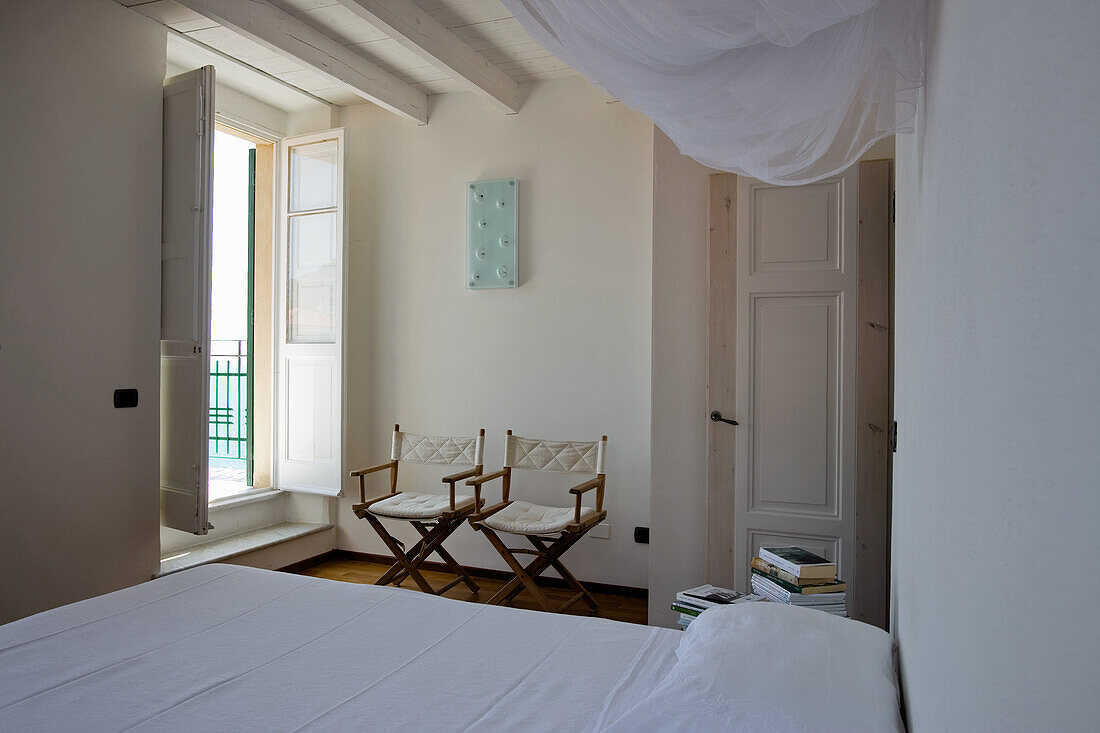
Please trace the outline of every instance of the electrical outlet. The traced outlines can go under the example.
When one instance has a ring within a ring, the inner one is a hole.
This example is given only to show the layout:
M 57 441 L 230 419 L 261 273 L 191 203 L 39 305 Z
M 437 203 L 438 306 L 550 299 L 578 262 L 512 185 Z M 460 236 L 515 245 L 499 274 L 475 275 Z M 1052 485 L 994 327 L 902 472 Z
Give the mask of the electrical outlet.
M 604 539 L 609 539 L 610 533 L 610 528 L 609 524 L 605 522 L 601 522 L 589 531 L 588 537 Z

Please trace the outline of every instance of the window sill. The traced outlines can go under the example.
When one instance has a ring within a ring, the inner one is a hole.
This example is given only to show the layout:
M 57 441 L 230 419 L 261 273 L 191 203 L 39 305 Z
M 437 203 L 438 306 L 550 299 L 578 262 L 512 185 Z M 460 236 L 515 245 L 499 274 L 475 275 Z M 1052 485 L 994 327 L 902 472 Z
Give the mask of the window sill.
M 286 495 L 280 490 L 271 488 L 269 489 L 262 489 L 232 496 L 210 502 L 209 507 L 210 511 L 226 508 L 240 506 L 273 499 Z
M 182 549 L 162 558 L 157 578 L 166 575 L 203 564 L 218 562 L 330 529 L 334 525 L 296 522 L 285 522 L 275 525 Z

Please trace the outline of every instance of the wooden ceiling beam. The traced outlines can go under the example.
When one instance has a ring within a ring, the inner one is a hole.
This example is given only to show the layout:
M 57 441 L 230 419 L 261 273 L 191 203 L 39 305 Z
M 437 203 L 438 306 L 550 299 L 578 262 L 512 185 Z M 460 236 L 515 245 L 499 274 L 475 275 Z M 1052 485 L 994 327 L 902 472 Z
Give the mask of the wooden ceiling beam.
M 408 0 L 337 0 L 345 7 L 413 53 L 450 76 L 465 87 L 488 100 L 507 114 L 519 112 L 520 98 L 518 84 L 506 73 L 491 63 L 432 17 Z
M 176 0 L 181 4 L 341 85 L 361 97 L 405 118 L 426 125 L 428 109 L 427 95 L 380 68 L 334 39 L 264 0 Z

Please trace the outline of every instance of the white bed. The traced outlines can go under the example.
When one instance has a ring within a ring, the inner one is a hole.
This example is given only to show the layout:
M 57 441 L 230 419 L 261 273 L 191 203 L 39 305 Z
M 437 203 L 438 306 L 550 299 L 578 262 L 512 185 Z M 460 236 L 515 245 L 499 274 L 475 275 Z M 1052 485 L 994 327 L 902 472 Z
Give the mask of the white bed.
M 0 731 L 226 730 L 239 731 L 348 730 L 393 731 L 548 731 L 643 730 L 651 719 L 660 730 L 709 730 L 716 720 L 726 729 L 738 729 L 736 704 L 724 691 L 728 682 L 744 693 L 754 684 L 737 676 L 761 667 L 743 656 L 734 671 L 692 654 L 712 650 L 726 659 L 739 656 L 729 643 L 768 643 L 758 632 L 760 621 L 742 614 L 716 626 L 704 613 L 688 633 L 604 620 L 466 603 L 390 587 L 365 586 L 229 565 L 207 565 L 0 626 Z M 756 624 L 725 640 L 708 636 L 740 619 Z M 708 691 L 691 664 L 728 676 Z M 694 720 L 651 707 L 666 698 L 677 702 Z M 782 622 L 772 633 L 788 636 L 789 606 L 768 610 Z M 887 686 L 873 680 L 886 691 L 896 719 L 897 694 L 891 667 Z M 754 718 L 759 721 L 760 691 L 751 691 Z M 814 720 L 822 721 L 819 702 L 810 700 Z M 844 730 L 894 730 L 898 728 L 849 727 Z M 829 623 L 867 626 L 829 617 Z M 810 730 L 784 724 L 775 730 Z M 701 694 L 708 704 L 690 703 Z M 825 619 L 810 619 L 809 629 Z
M 674 662 L 679 632 L 599 619 L 550 614 L 448 600 L 397 588 L 360 585 L 227 565 L 208 565 L 34 616 L 0 628 L 0 730 L 301 730 L 597 730 L 654 686 Z

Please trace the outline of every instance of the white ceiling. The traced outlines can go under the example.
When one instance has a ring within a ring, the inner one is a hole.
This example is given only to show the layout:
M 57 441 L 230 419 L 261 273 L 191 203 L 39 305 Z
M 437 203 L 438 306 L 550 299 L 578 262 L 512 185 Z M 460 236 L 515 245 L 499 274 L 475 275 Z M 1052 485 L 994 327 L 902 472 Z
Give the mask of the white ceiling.
M 417 0 L 416 5 L 517 82 L 568 76 L 577 73 L 532 40 L 499 0 Z M 343 106 L 363 103 L 363 99 L 332 81 L 279 54 L 212 21 L 172 0 L 117 0 L 122 4 L 165 25 L 206 46 L 242 62 L 325 101 Z M 462 91 L 465 87 L 399 44 L 334 0 L 268 0 L 272 4 L 289 13 L 426 94 Z M 296 101 L 288 97 L 281 103 L 265 100 L 285 109 Z M 176 53 L 185 44 L 176 43 Z
M 297 112 L 325 105 L 327 101 L 288 85 L 284 82 L 261 74 L 251 67 L 205 47 L 188 40 L 184 36 L 170 33 L 167 40 L 167 59 L 170 75 L 212 64 L 217 70 L 217 79 L 219 86 L 224 85 L 245 93 L 254 98 L 284 112 Z M 356 97 L 359 102 L 364 101 Z

